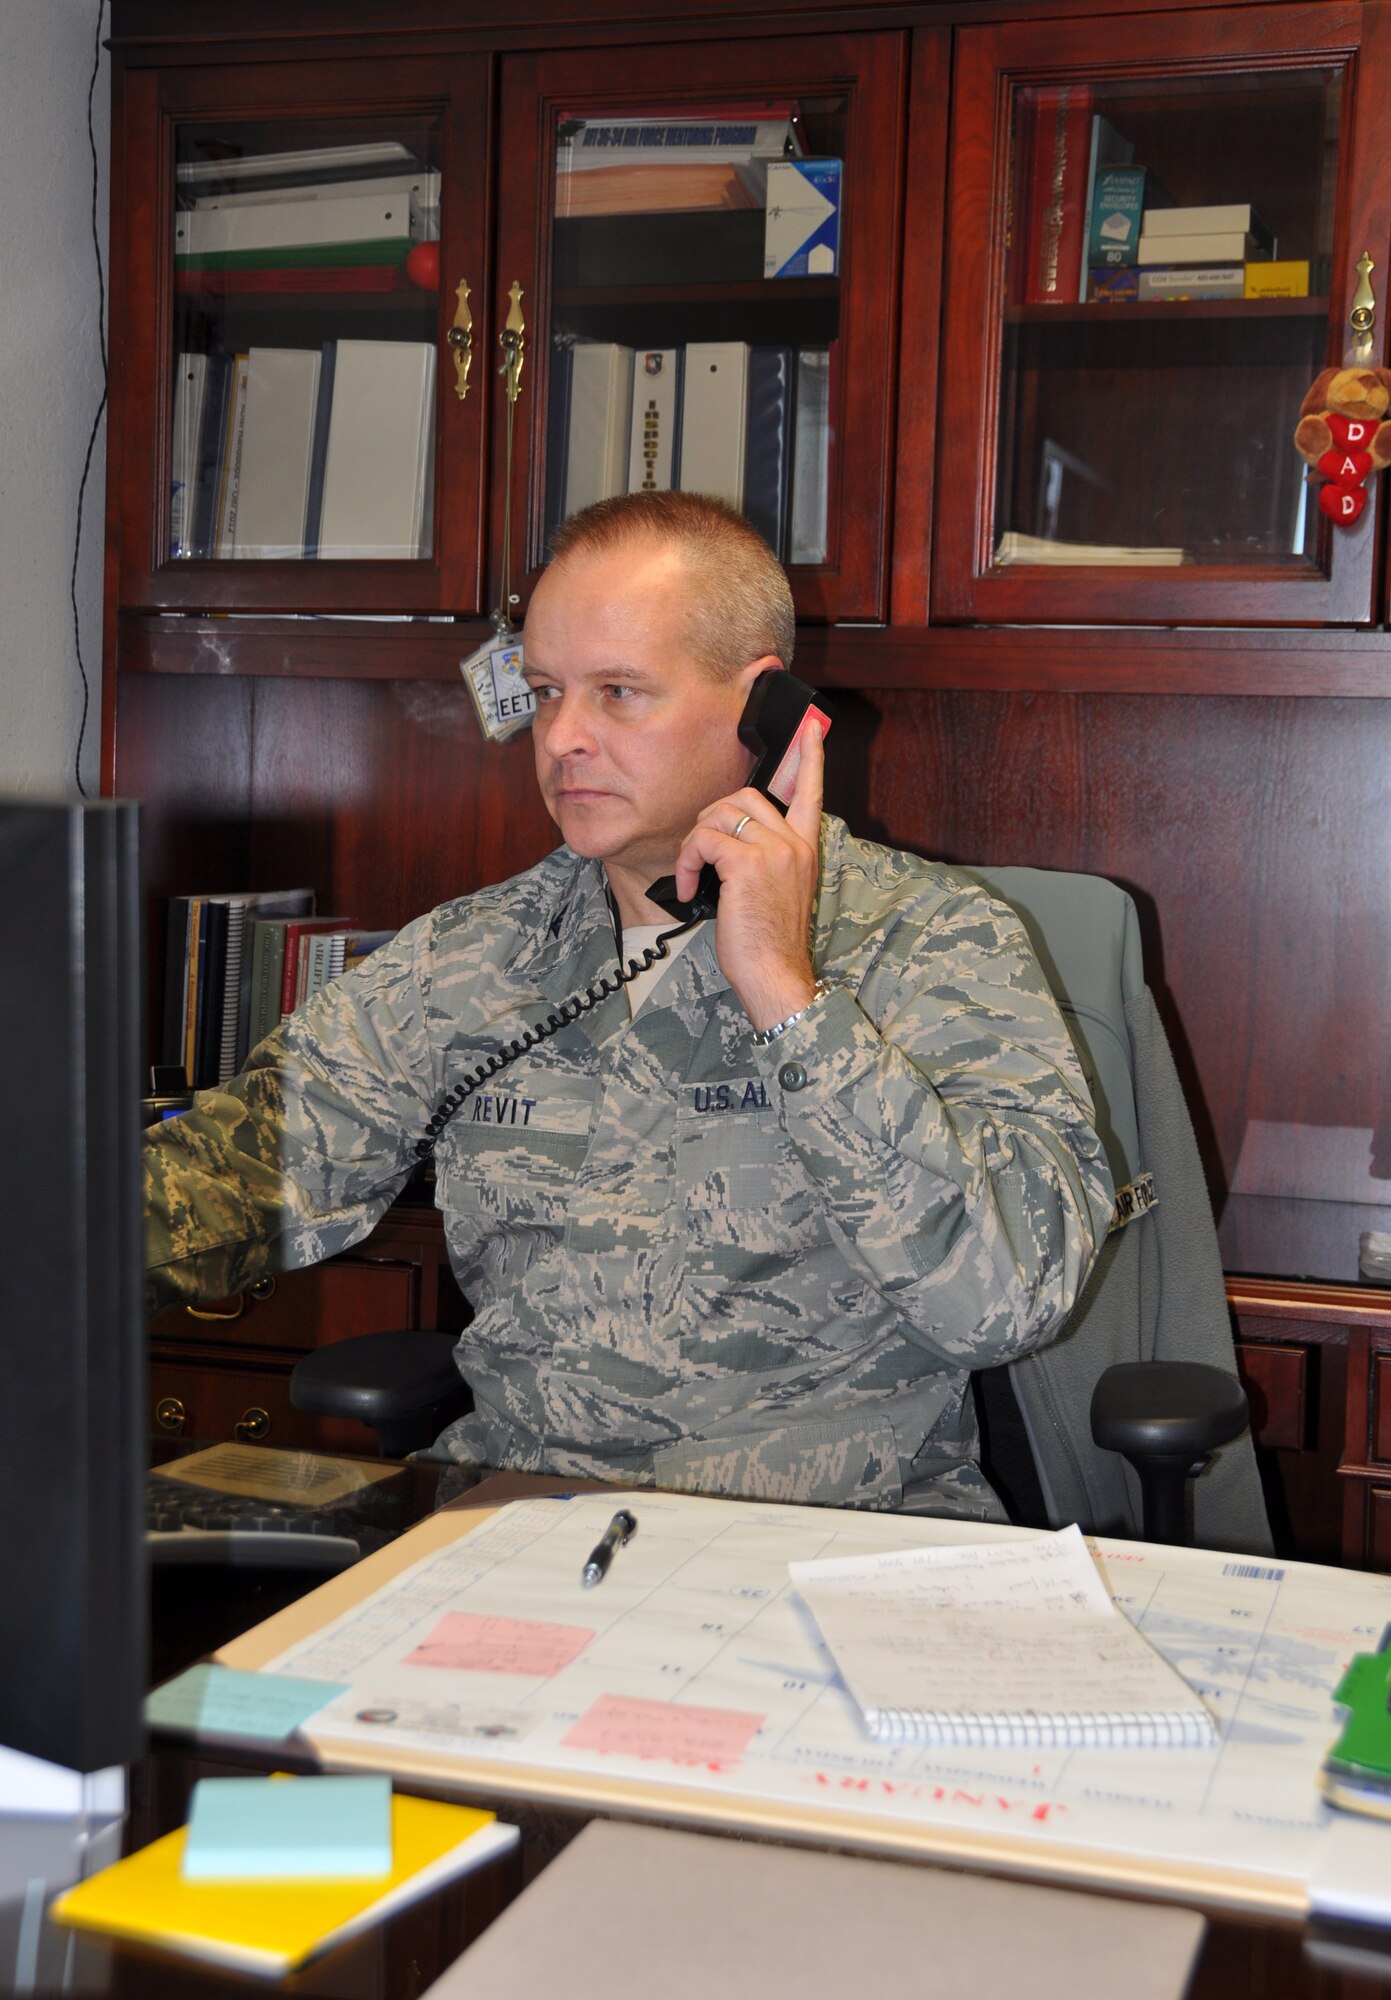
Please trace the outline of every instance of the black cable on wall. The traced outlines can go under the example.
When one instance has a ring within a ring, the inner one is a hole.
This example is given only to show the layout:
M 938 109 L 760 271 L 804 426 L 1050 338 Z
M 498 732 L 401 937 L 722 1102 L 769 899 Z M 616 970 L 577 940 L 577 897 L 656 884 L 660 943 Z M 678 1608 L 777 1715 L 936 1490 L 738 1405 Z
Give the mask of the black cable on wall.
M 78 794 L 88 796 L 81 776 L 81 760 L 90 706 L 90 682 L 83 656 L 77 592 L 77 582 L 86 490 L 94 451 L 106 408 L 108 391 L 108 362 L 104 323 L 105 313 L 104 273 L 98 223 L 99 165 L 93 122 L 93 104 L 100 70 L 101 38 L 106 0 L 97 0 L 93 63 L 87 99 L 87 133 L 92 164 L 91 227 L 98 282 L 98 330 L 102 375 L 102 390 L 89 435 L 79 487 L 70 590 L 76 658 L 82 690 L 82 707 L 74 758 L 74 773 Z

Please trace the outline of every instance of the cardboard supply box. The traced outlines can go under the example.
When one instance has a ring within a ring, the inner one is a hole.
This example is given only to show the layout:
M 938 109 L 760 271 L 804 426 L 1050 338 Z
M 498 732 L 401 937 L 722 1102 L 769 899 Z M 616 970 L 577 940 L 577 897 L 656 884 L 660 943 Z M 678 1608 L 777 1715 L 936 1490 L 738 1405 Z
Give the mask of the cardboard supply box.
M 767 172 L 764 277 L 835 276 L 838 269 L 842 163 L 832 158 L 770 161 Z
M 1244 296 L 1249 297 L 1296 298 L 1310 296 L 1310 264 L 1308 259 L 1285 259 L 1262 262 L 1248 263 L 1245 267 Z
M 1146 202 L 1147 169 L 1142 165 L 1120 164 L 1097 167 L 1093 188 L 1087 261 L 1090 268 L 1133 266 Z

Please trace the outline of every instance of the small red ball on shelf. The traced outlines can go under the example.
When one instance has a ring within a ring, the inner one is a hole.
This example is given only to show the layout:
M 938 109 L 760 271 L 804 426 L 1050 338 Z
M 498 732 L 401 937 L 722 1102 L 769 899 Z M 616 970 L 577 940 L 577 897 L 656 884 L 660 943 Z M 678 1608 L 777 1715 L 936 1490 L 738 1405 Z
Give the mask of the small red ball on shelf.
M 438 290 L 440 278 L 440 247 L 438 241 L 428 241 L 415 244 L 408 253 L 405 266 L 408 277 L 419 289 L 430 291 Z

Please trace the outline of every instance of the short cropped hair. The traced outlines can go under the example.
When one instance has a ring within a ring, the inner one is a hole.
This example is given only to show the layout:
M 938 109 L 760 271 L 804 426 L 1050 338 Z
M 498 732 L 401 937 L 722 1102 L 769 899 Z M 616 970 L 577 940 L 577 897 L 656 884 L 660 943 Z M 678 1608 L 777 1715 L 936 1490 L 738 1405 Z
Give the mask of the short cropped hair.
M 678 491 L 637 492 L 597 502 L 567 518 L 553 534 L 551 548 L 554 567 L 591 555 L 612 553 L 645 540 L 674 547 L 681 553 L 691 584 L 687 629 L 691 654 L 714 680 L 729 680 L 748 662 L 768 654 L 790 667 L 795 639 L 795 613 L 787 575 L 764 539 L 743 516 L 713 496 Z

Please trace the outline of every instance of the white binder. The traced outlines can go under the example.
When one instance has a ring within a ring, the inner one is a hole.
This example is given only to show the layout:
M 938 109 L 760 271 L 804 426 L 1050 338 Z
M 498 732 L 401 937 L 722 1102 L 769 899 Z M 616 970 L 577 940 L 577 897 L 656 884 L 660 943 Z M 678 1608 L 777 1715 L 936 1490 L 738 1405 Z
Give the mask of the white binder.
M 689 343 L 686 349 L 682 423 L 681 490 L 713 495 L 738 510 L 743 504 L 749 346 L 742 342 Z
M 319 538 L 319 559 L 410 559 L 429 554 L 433 469 L 435 361 L 434 343 L 339 340 L 337 349 Z
M 624 493 L 627 485 L 633 372 L 633 349 L 613 343 L 580 343 L 573 350 L 570 395 L 570 413 L 564 511 L 567 516 L 596 501 Z
M 329 199 L 307 198 L 272 202 L 268 201 L 179 211 L 175 217 L 175 253 L 205 254 L 387 240 L 419 240 L 423 234 L 419 201 L 407 188 L 394 193 L 365 195 L 345 194 Z
M 250 348 L 248 360 L 246 403 L 233 554 L 238 558 L 301 557 L 304 552 L 304 529 L 320 365 L 319 349 Z

